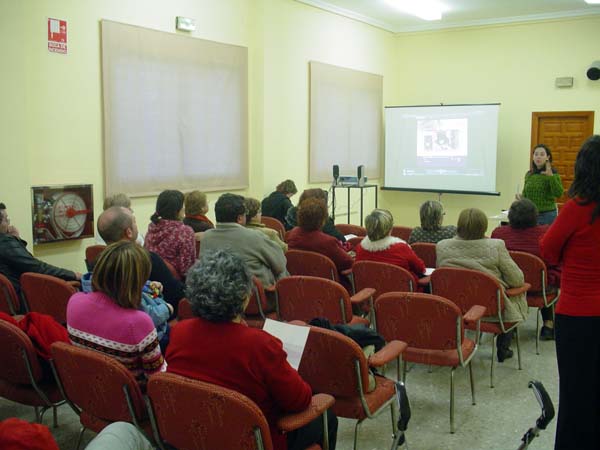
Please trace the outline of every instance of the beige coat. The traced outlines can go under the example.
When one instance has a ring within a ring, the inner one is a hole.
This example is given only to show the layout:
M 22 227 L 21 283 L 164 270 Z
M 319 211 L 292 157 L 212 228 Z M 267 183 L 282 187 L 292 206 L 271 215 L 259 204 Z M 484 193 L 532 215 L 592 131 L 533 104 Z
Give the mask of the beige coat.
M 246 224 L 246 228 L 254 229 L 263 233 L 271 240 L 277 244 L 283 251 L 285 253 L 288 249 L 288 245 L 280 239 L 279 233 L 275 230 L 267 227 L 261 223 L 253 223 L 251 222 Z
M 436 245 L 437 267 L 457 267 L 481 271 L 497 278 L 504 288 L 519 287 L 524 284 L 524 277 L 522 272 L 510 256 L 503 241 L 499 239 L 490 239 L 466 240 L 457 237 L 443 240 Z M 510 322 L 527 320 L 528 309 L 525 293 L 505 301 L 503 316 L 504 321 Z M 485 319 L 492 321 L 491 317 Z

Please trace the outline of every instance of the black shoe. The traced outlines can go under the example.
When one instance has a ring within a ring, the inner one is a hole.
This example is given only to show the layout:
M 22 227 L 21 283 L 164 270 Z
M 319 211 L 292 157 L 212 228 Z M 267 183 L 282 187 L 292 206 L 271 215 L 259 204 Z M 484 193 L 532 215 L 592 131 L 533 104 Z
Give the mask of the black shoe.
M 540 333 L 540 340 L 548 341 L 549 340 L 554 340 L 554 329 L 546 326 L 542 326 Z
M 508 348 L 504 349 L 498 349 L 497 354 L 497 358 L 500 363 L 504 362 L 505 359 L 509 359 L 513 357 L 513 353 L 512 349 Z

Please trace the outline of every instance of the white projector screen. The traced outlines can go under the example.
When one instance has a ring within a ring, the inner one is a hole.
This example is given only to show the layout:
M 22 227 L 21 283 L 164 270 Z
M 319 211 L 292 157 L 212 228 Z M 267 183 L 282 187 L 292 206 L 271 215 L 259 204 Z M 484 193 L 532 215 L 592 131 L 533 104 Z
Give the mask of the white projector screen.
M 385 179 L 383 189 L 499 195 L 496 191 L 496 159 L 499 104 L 483 104 L 479 105 L 453 105 L 385 107 Z

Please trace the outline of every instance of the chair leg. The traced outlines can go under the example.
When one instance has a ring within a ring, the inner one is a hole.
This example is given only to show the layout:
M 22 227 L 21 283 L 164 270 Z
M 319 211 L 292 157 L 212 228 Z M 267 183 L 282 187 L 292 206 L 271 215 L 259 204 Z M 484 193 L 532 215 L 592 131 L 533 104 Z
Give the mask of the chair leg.
M 58 427 L 57 412 L 57 406 L 55 405 L 53 405 L 53 427 L 56 428 Z
M 490 370 L 490 388 L 494 388 L 494 373 L 496 346 L 497 335 L 493 334 L 492 347 L 491 372 Z
M 404 358 L 402 361 L 402 380 L 405 384 L 406 383 L 407 367 L 407 362 Z
M 450 431 L 452 435 L 455 432 L 454 415 L 454 377 L 455 367 L 451 367 L 450 378 Z
M 469 369 L 469 374 L 471 390 L 472 398 L 472 405 L 476 405 L 475 387 L 474 383 L 474 379 L 472 369 L 472 361 L 470 361 L 468 365 Z
M 398 408 L 398 403 L 395 401 L 390 404 L 390 409 L 392 424 L 392 434 L 393 438 L 395 438 L 398 432 L 398 427 L 397 429 L 398 421 L 398 416 L 399 412 L 397 408 Z
M 540 323 L 541 309 L 537 307 L 536 322 L 536 355 L 540 355 L 539 351 L 540 331 Z
M 355 426 L 354 441 L 354 445 L 353 449 L 356 450 L 358 449 L 357 444 L 359 432 L 360 427 L 362 423 L 362 421 L 358 420 Z
M 35 420 L 37 423 L 41 423 L 42 420 L 40 414 L 39 407 L 35 406 L 34 408 L 35 416 Z
M 76 450 L 79 450 L 80 448 L 83 436 L 86 429 L 84 426 L 82 426 L 79 434 L 77 443 Z
M 518 369 L 522 371 L 521 357 L 520 340 L 520 336 L 519 329 L 517 326 L 515 329 L 516 338 L 518 362 Z M 539 337 L 539 332 L 538 335 Z

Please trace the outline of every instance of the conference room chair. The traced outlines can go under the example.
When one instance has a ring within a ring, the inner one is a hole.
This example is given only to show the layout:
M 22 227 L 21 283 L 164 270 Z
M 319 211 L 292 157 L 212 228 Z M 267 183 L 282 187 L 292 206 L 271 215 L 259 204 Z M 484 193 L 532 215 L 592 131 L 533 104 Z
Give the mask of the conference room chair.
M 59 387 L 67 402 L 79 417 L 82 426 L 77 443 L 78 450 L 86 428 L 98 433 L 112 422 L 123 421 L 132 423 L 148 436 L 152 436 L 152 429 L 148 419 L 144 400 L 140 387 L 131 372 L 115 358 L 94 350 L 82 348 L 62 342 L 55 342 L 51 348 L 53 358 L 52 367 Z
M 189 319 L 194 317 L 194 316 L 191 309 L 191 304 L 188 298 L 182 298 L 179 303 L 178 306 L 178 313 L 177 317 L 178 321 Z
M 353 235 L 357 236 L 362 237 L 366 236 L 367 234 L 366 228 L 357 225 L 351 224 L 336 224 L 335 227 L 337 230 L 345 236 L 349 235 Z
M 314 318 L 326 318 L 333 324 L 360 324 L 369 325 L 369 319 L 353 315 L 353 305 L 359 306 L 368 301 L 372 308 L 374 289 L 366 288 L 351 297 L 342 285 L 334 281 L 312 276 L 290 276 L 278 280 L 276 287 L 276 305 L 277 317 L 281 320 L 288 321 L 297 320 L 308 322 Z
M 58 322 L 64 325 L 66 322 L 66 311 L 68 302 L 70 298 L 77 290 L 72 283 L 63 280 L 53 276 L 29 272 L 21 274 L 20 282 L 23 294 L 30 312 L 36 312 L 52 316 Z
M 391 236 L 393 236 L 399 238 L 407 242 L 409 238 L 412 231 L 412 227 L 398 226 L 394 226 L 392 227 Z
M 19 298 L 12 284 L 8 278 L 0 273 L 0 311 L 12 316 L 19 314 L 21 305 Z
M 197 239 L 196 238 L 195 244 L 196 258 L 198 259 L 200 256 L 201 241 Z
M 286 235 L 286 231 L 284 225 L 277 219 L 272 217 L 266 216 L 261 216 L 261 223 L 265 225 L 266 227 L 274 230 L 278 232 L 280 239 L 285 242 Z
M 170 262 L 165 259 L 163 259 L 164 262 L 166 266 L 169 270 L 175 279 L 180 280 L 178 281 L 183 281 L 181 277 L 175 268 Z
M 356 420 L 354 439 L 354 450 L 358 448 L 359 429 L 364 420 L 374 418 L 389 407 L 392 415 L 392 432 L 396 433 L 397 419 L 396 421 L 397 410 L 395 394 L 395 381 L 380 375 L 369 375 L 369 368 L 382 368 L 388 363 L 395 360 L 399 362 L 406 347 L 406 343 L 397 341 L 388 342 L 384 348 L 367 358 L 359 345 L 348 337 L 336 331 L 315 327 L 311 327 L 298 371 L 301 376 L 311 387 L 314 393 L 326 393 L 335 397 L 333 411 L 337 416 Z
M 341 275 L 346 278 L 341 280 L 335 263 L 327 256 L 316 252 L 294 249 L 290 249 L 285 254 L 287 262 L 286 266 L 290 275 L 314 276 L 328 279 L 346 284 L 350 293 L 355 293 L 352 269 L 347 269 L 341 272 Z
M 435 268 L 437 264 L 436 258 L 436 244 L 433 243 L 417 242 L 410 245 L 412 249 L 418 257 L 422 260 L 427 268 Z
M 85 256 L 86 254 L 85 260 L 86 266 L 88 271 L 92 271 L 96 261 L 100 254 L 107 246 L 98 244 L 97 245 L 93 245 L 86 247 L 85 252 Z
M 516 339 L 518 365 L 518 369 L 522 370 L 519 330 L 520 322 L 505 322 L 503 315 L 504 305 L 511 296 L 517 296 L 528 290 L 531 286 L 527 283 L 520 287 L 505 290 L 498 280 L 492 276 L 482 272 L 469 269 L 445 267 L 435 269 L 431 276 L 432 293 L 450 300 L 460 308 L 464 315 L 474 306 L 479 305 L 486 308 L 486 317 L 496 318 L 496 322 L 482 321 L 480 325 L 481 332 L 492 334 L 493 338 L 492 347 L 490 377 L 490 387 L 494 388 L 494 371 L 495 365 L 496 339 L 499 334 L 514 330 Z M 476 330 L 476 324 L 470 322 L 465 324 L 467 329 Z
M 160 373 L 151 377 L 148 384 L 148 393 L 147 404 L 155 439 L 161 449 L 172 448 L 191 450 L 222 449 L 273 450 L 270 431 L 266 418 L 256 404 L 241 393 L 216 385 L 170 373 Z M 282 416 L 277 422 L 277 427 L 283 432 L 290 432 L 301 427 L 322 416 L 325 424 L 327 411 L 334 403 L 334 397 L 324 394 L 313 395 L 309 408 L 301 412 Z M 317 450 L 323 447 L 314 444 L 309 450 Z M 329 437 L 325 427 L 325 443 Z
M 263 287 L 262 283 L 257 277 L 253 277 L 253 284 L 250 299 L 247 307 L 244 313 L 244 318 L 248 326 L 255 328 L 262 328 L 266 319 L 269 318 L 276 320 L 277 316 L 274 306 L 275 301 L 274 299 L 276 290 L 274 286 Z M 269 296 L 266 295 L 268 291 Z
M 554 307 L 560 296 L 560 288 L 555 288 L 551 289 L 547 282 L 547 268 L 543 260 L 535 255 L 524 252 L 516 251 L 508 251 L 511 257 L 523 272 L 526 284 L 528 282 L 531 286 L 527 293 L 527 302 L 529 307 L 537 308 L 536 315 L 536 354 L 539 355 L 539 346 L 541 318 L 541 308 L 548 307 L 552 308 L 553 319 L 554 317 Z
M 51 407 L 53 411 L 53 426 L 57 428 L 57 407 L 65 403 L 65 400 L 54 380 L 45 374 L 31 339 L 18 326 L 0 319 L 0 357 L 2 361 L 0 365 L 0 396 L 15 402 L 34 407 L 36 422 L 42 423 L 44 414 Z
M 467 313 L 463 314 L 459 307 L 449 300 L 435 295 L 416 293 L 389 292 L 378 297 L 375 303 L 375 311 L 377 319 L 377 329 L 387 342 L 395 340 L 406 342 L 408 346 L 402 354 L 403 364 L 403 382 L 406 378 L 406 362 L 446 367 L 450 367 L 450 432 L 455 433 L 455 412 L 454 373 L 456 368 L 468 366 L 471 390 L 472 404 L 475 405 L 475 389 L 471 361 L 477 350 L 479 342 L 480 321 L 485 312 L 485 307 L 477 305 L 472 306 Z M 474 324 L 476 331 L 475 341 L 465 336 L 465 323 Z

